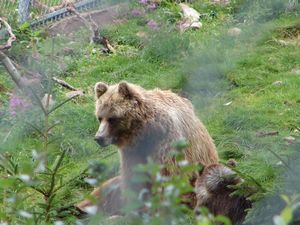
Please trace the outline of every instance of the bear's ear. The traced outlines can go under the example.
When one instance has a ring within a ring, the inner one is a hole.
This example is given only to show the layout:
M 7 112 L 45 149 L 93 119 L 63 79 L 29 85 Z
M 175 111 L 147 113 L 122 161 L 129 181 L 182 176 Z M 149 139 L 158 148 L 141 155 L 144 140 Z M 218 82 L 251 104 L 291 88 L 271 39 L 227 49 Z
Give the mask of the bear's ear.
M 107 91 L 108 87 L 108 85 L 104 83 L 100 82 L 97 82 L 94 89 L 95 91 L 95 95 L 97 99 Z
M 120 82 L 118 86 L 118 90 L 119 94 L 123 96 L 124 98 L 131 99 L 140 100 L 140 95 L 136 89 L 135 91 L 134 87 L 131 87 L 127 82 L 123 81 L 121 82 Z

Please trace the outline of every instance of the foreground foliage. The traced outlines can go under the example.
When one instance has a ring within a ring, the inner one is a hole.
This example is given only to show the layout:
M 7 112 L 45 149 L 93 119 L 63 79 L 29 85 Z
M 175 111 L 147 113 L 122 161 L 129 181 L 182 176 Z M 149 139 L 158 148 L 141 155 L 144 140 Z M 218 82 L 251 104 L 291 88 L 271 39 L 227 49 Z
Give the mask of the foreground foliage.
M 53 224 L 63 220 L 65 224 L 75 224 L 74 212 L 67 207 L 87 196 L 93 186 L 118 173 L 118 158 L 114 147 L 99 150 L 93 139 L 97 124 L 93 114 L 94 104 L 92 87 L 99 80 L 111 83 L 127 80 L 148 88 L 169 88 L 192 99 L 196 109 L 203 119 L 214 139 L 223 160 L 233 158 L 239 161 L 237 171 L 245 180 L 247 185 L 255 185 L 258 189 L 257 194 L 252 196 L 255 206 L 250 212 L 248 219 L 256 224 L 288 224 L 299 219 L 299 189 L 292 183 L 298 176 L 298 145 L 300 117 L 299 104 L 299 74 L 300 64 L 298 10 L 288 11 L 284 1 L 234 1 L 225 6 L 212 4 L 208 1 L 194 1 L 193 6 L 206 16 L 202 17 L 203 29 L 196 31 L 177 32 L 175 23 L 180 17 L 180 11 L 174 1 L 163 1 L 155 11 L 145 11 L 145 6 L 136 2 L 132 3 L 132 10 L 125 23 L 104 28 L 101 32 L 109 38 L 117 49 L 117 53 L 108 55 L 101 52 L 99 46 L 86 44 L 84 32 L 79 32 L 72 38 L 46 38 L 38 32 L 31 33 L 26 25 L 19 28 L 17 33 L 22 41 L 11 49 L 10 54 L 16 61 L 30 70 L 39 72 L 42 86 L 37 89 L 40 95 L 51 94 L 55 102 L 51 105 L 50 96 L 45 105 L 36 99 L 27 98 L 16 90 L 4 70 L 0 67 L 0 135 L 1 139 L 0 178 L 0 221 L 9 224 Z M 194 217 L 193 213 L 179 205 L 180 193 L 190 190 L 184 176 L 165 181 L 158 180 L 153 192 L 161 185 L 172 190 L 172 195 L 165 194 L 165 204 L 161 204 L 159 195 L 150 199 L 151 210 L 140 221 L 133 215 L 128 216 L 128 223 L 162 224 L 167 223 L 214 224 L 219 221 L 229 224 L 225 218 L 212 216 L 204 208 L 200 217 Z M 71 100 L 66 104 L 65 90 L 54 86 L 51 76 L 58 76 L 75 86 L 85 90 L 85 96 Z M 228 36 L 227 29 L 235 25 L 242 29 L 241 36 Z M 144 167 L 156 178 L 159 166 L 150 163 Z M 70 56 L 61 51 L 66 46 L 74 50 Z M 259 136 L 270 131 L 278 131 L 275 136 Z M 125 210 L 129 212 L 144 203 L 140 202 Z M 99 215 L 91 219 L 91 224 L 99 224 Z M 291 142 L 282 140 L 291 135 L 297 139 Z M 122 219 L 111 223 L 125 223 Z M 159 210 L 163 215 L 154 215 Z M 137 10 L 143 13 L 137 15 Z

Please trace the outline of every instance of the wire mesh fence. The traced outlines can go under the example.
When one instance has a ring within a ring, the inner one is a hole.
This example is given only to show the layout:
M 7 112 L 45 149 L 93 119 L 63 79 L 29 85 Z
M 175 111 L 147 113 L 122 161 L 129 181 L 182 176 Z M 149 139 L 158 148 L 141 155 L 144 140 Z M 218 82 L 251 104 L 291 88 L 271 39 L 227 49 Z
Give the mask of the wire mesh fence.
M 88 2 L 83 0 L 0 0 L 0 16 L 5 18 L 11 21 L 14 21 L 19 23 L 30 22 L 38 19 L 45 15 L 58 10 L 64 7 L 67 3 L 71 3 L 75 4 L 81 1 L 84 2 Z M 98 0 L 92 0 L 92 2 L 96 2 Z

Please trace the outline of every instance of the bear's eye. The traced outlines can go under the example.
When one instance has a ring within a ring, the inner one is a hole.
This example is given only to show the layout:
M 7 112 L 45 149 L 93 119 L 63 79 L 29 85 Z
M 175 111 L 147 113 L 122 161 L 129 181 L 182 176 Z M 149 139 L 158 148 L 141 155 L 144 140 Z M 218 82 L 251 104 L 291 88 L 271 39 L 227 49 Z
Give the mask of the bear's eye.
M 108 118 L 108 122 L 112 124 L 116 123 L 117 121 L 118 123 L 119 118 L 115 117 L 110 117 L 112 118 Z
M 101 123 L 102 119 L 101 117 L 96 118 L 98 119 L 99 123 Z

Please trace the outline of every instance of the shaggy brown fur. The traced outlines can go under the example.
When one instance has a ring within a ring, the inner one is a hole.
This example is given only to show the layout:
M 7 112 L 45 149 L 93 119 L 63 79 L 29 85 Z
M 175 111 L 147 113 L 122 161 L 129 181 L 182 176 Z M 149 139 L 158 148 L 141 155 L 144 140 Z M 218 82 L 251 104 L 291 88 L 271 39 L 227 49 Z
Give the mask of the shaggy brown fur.
M 173 171 L 168 171 L 169 175 L 174 174 L 177 170 L 177 163 L 170 153 L 172 149 L 172 144 L 179 140 L 184 138 L 188 141 L 189 145 L 183 152 L 186 160 L 190 163 L 198 163 L 205 165 L 218 162 L 218 155 L 212 139 L 204 126 L 194 113 L 193 107 L 190 101 L 175 94 L 170 91 L 163 91 L 158 89 L 152 90 L 146 90 L 138 86 L 124 82 L 110 86 L 100 82 L 95 85 L 96 103 L 96 116 L 100 122 L 100 126 L 95 139 L 102 146 L 106 146 L 112 144 L 118 146 L 120 157 L 120 185 L 122 191 L 128 189 L 138 191 L 145 187 L 150 187 L 151 184 L 142 184 L 139 186 L 130 182 L 135 175 L 133 168 L 138 164 L 146 164 L 148 158 L 159 164 L 165 165 L 174 169 Z
M 215 215 L 224 215 L 231 219 L 233 225 L 237 225 L 242 224 L 245 218 L 246 214 L 245 210 L 251 207 L 251 202 L 247 200 L 245 196 L 232 196 L 233 190 L 229 185 L 236 185 L 243 182 L 241 178 L 236 175 L 231 169 L 220 164 L 211 164 L 213 165 L 206 166 L 196 181 L 195 184 L 197 203 L 196 211 L 201 207 L 205 207 L 209 209 L 209 211 Z
M 112 178 L 105 182 L 101 184 L 101 188 L 96 188 L 91 194 L 92 196 L 96 196 L 99 202 L 100 199 L 101 201 L 101 205 L 99 205 L 99 211 L 112 215 L 120 214 L 120 207 L 116 207 L 120 202 L 121 195 L 120 188 L 120 178 L 121 177 L 117 176 L 113 178 Z M 84 200 L 77 205 L 78 208 L 83 209 L 87 207 L 92 205 L 90 201 L 88 200 Z

